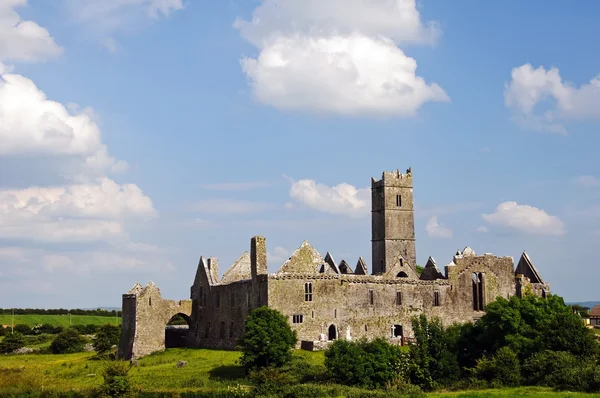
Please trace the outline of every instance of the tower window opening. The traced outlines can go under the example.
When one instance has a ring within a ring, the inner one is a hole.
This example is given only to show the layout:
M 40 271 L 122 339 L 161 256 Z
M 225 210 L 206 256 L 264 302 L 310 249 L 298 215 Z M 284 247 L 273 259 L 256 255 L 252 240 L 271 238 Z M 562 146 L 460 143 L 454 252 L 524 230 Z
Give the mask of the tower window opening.
M 229 334 L 229 338 L 232 338 L 234 335 L 234 324 L 232 321 L 230 324 Z
M 368 292 L 369 301 L 369 305 L 374 305 L 374 293 L 373 289 L 369 289 Z
M 434 306 L 440 306 L 440 295 L 439 291 L 435 291 L 434 294 Z
M 313 300 L 313 287 L 312 282 L 306 282 L 305 285 L 305 301 L 312 302 Z
M 401 291 L 397 291 L 396 294 L 396 305 L 402 305 L 402 293 Z
M 396 205 L 397 207 L 401 207 L 402 205 L 401 195 L 396 195 Z

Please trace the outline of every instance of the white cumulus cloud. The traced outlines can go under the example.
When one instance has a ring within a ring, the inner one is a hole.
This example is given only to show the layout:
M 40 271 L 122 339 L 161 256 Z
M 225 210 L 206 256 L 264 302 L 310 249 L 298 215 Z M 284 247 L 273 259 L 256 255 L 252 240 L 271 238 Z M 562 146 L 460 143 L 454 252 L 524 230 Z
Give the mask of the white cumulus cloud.
M 317 183 L 313 180 L 307 179 L 297 181 L 293 182 L 289 192 L 290 197 L 306 206 L 323 212 L 348 215 L 354 217 L 359 217 L 367 215 L 370 209 L 371 191 L 369 188 L 364 188 L 358 189 L 354 186 L 346 183 L 342 183 L 332 187 L 323 184 Z
M 20 190 L 0 190 L 0 238 L 15 238 L 28 240 L 57 242 L 72 241 L 95 241 L 125 236 L 125 220 L 131 217 L 152 217 L 156 215 L 152 202 L 136 185 L 130 184 L 120 185 L 107 178 L 102 178 L 94 183 L 73 185 L 64 187 L 31 187 Z
M 433 216 L 428 219 L 426 226 L 426 229 L 428 236 L 436 238 L 447 239 L 452 238 L 453 234 L 451 229 L 444 225 L 440 224 L 437 216 Z
M 530 64 L 525 64 L 512 69 L 510 82 L 506 84 L 504 93 L 506 106 L 512 110 L 516 121 L 525 127 L 534 130 L 566 134 L 567 130 L 563 123 L 568 120 L 577 119 L 600 119 L 600 75 L 593 78 L 589 82 L 578 87 L 562 79 L 559 69 L 554 67 L 547 70 L 542 66 L 535 68 Z M 554 104 L 548 105 L 548 109 L 544 111 L 536 109 L 547 100 L 553 100 Z
M 280 265 L 284 263 L 284 262 L 288 260 L 291 254 L 288 250 L 280 246 L 276 246 L 273 250 L 268 252 L 267 254 L 267 258 L 270 265 Z
M 449 97 L 439 85 L 427 82 L 416 74 L 417 63 L 396 46 L 399 42 L 432 43 L 440 33 L 434 23 L 423 25 L 414 0 L 380 0 L 366 1 L 360 0 L 342 1 L 292 0 L 284 2 L 267 0 L 255 10 L 251 21 L 237 20 L 234 26 L 240 30 L 242 35 L 259 49 L 259 56 L 242 58 L 242 68 L 248 77 L 255 96 L 259 101 L 277 108 L 350 115 L 393 116 L 412 116 L 428 101 L 449 101 Z
M 521 205 L 513 201 L 506 201 L 498 205 L 494 213 L 486 214 L 482 214 L 483 220 L 492 225 L 506 228 L 530 234 L 539 235 L 564 235 L 566 231 L 564 224 L 560 219 L 555 216 L 550 215 L 543 210 L 529 205 Z
M 45 60 L 61 55 L 63 50 L 50 35 L 46 29 L 31 21 L 22 20 L 15 9 L 19 7 L 23 7 L 27 5 L 27 0 L 2 0 L 0 3 L 0 63 L 7 60 L 32 62 Z
M 127 167 L 125 162 L 117 160 L 109 155 L 106 146 L 102 143 L 100 130 L 94 119 L 90 109 L 85 109 L 79 112 L 72 113 L 63 105 L 46 97 L 45 93 L 38 89 L 34 82 L 23 76 L 15 74 L 2 74 L 0 78 L 0 143 L 0 155 L 27 155 L 80 156 L 85 166 L 94 169 L 110 169 L 114 171 L 122 170 Z

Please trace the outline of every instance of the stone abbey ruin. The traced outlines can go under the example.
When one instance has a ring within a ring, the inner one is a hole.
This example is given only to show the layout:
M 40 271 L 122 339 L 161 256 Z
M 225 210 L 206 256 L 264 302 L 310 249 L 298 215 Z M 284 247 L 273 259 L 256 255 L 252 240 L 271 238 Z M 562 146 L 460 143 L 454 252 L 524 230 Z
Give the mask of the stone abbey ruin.
M 219 279 L 217 258 L 200 258 L 189 299 L 179 301 L 162 299 L 159 288 L 151 282 L 144 287 L 137 283 L 123 298 L 123 324 L 118 356 L 125 359 L 138 358 L 172 346 L 179 346 L 233 349 L 243 332 L 245 320 L 252 309 L 265 305 L 283 312 L 298 335 L 298 347 L 312 350 L 323 348 L 332 340 L 384 337 L 393 343 L 404 344 L 412 337 L 411 318 L 420 314 L 439 318 L 446 324 L 478 320 L 484 313 L 486 304 L 498 298 L 520 295 L 525 289 L 544 297 L 551 287 L 544 281 L 526 253 L 522 254 L 515 270 L 513 257 L 500 257 L 489 254 L 478 255 L 469 247 L 457 252 L 441 273 L 433 258 L 429 258 L 422 272 L 418 273 L 416 263 L 412 172 L 410 168 L 406 173 L 384 172 L 380 180 L 372 179 L 372 273 L 368 273 L 366 262 L 360 257 L 353 269 L 345 260 L 337 263 L 329 252 L 323 258 L 306 240 L 274 274 L 267 273 L 267 253 L 265 237 L 252 237 L 249 252 L 245 252 Z M 190 327 L 165 327 L 170 319 L 179 313 Z

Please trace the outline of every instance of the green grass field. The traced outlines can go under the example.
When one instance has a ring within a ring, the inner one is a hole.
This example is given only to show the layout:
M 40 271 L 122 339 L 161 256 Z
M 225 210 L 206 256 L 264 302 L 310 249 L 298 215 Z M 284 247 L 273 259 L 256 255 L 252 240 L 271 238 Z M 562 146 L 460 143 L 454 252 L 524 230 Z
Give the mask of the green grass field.
M 229 387 L 248 386 L 248 382 L 244 376 L 243 370 L 236 362 L 239 357 L 239 352 L 201 349 L 170 349 L 165 352 L 154 354 L 139 360 L 138 366 L 131 369 L 130 376 L 136 387 L 145 391 L 166 392 L 225 390 Z M 101 372 L 105 362 L 93 359 L 95 353 L 79 353 L 62 355 L 14 355 L 2 356 L 0 363 L 0 394 L 14 394 L 26 392 L 47 391 L 87 391 L 102 384 Z M 600 394 L 586 394 L 558 392 L 543 388 L 518 388 L 459 392 L 440 392 L 426 395 L 430 397 L 446 397 L 467 398 L 490 397 L 546 397 L 550 398 L 567 397 L 571 398 L 600 397 Z M 296 351 L 294 355 L 303 357 L 312 364 L 323 364 L 324 358 L 323 352 Z M 188 361 L 187 367 L 177 368 L 176 363 L 181 360 Z
M 121 317 L 116 318 L 108 316 L 76 315 L 71 315 L 69 320 L 69 315 L 38 315 L 33 314 L 29 315 L 14 315 L 14 324 L 26 324 L 32 327 L 36 325 L 45 323 L 57 326 L 67 327 L 71 324 L 76 325 L 96 324 L 99 325 L 121 323 Z M 10 315 L 0 315 L 0 325 L 11 325 L 13 321 L 13 317 Z

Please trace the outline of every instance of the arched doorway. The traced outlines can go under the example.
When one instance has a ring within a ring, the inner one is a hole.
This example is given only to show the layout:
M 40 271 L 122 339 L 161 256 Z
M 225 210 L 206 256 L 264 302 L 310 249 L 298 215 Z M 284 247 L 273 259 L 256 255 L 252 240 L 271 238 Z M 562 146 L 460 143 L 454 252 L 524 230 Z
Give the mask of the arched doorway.
M 178 313 L 173 316 L 169 321 L 165 327 L 165 348 L 184 347 L 186 346 L 187 338 L 190 328 L 190 318 L 184 314 Z
M 332 341 L 337 339 L 337 331 L 335 325 L 333 325 L 333 324 L 329 326 L 328 331 L 328 340 Z

